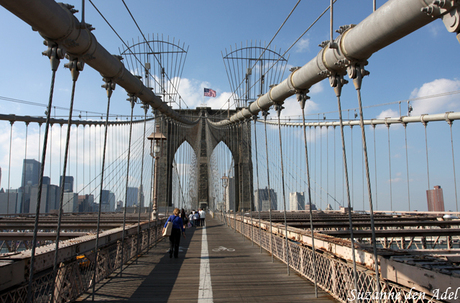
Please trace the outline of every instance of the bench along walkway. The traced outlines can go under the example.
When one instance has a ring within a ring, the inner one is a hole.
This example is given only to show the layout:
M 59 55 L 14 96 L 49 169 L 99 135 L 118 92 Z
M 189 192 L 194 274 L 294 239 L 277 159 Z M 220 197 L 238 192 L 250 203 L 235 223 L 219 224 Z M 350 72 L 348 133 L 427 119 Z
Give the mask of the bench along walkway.
M 269 254 L 255 245 L 240 234 L 225 226 L 219 221 L 208 216 L 206 220 L 206 227 L 189 228 L 186 232 L 186 239 L 181 238 L 179 259 L 171 258 L 167 252 L 169 248 L 169 239 L 165 238 L 147 253 L 143 255 L 124 268 L 122 276 L 115 274 L 97 285 L 95 296 L 95 301 L 115 302 L 336 302 L 331 296 L 320 290 L 316 299 L 313 284 L 297 275 L 293 270 L 288 277 L 286 265 L 275 259 L 273 263 Z M 76 302 L 91 302 L 92 294 L 84 294 Z

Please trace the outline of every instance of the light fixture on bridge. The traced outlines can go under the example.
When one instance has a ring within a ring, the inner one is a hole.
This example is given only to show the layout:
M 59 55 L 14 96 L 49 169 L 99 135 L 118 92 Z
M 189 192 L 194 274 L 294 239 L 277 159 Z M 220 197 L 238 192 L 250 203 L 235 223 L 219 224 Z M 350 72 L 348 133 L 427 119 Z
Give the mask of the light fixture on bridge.
M 154 168 L 154 182 L 153 193 L 152 212 L 151 216 L 153 221 L 157 219 L 157 187 L 158 165 L 158 160 L 161 155 L 161 146 L 162 142 L 166 140 L 166 138 L 160 131 L 159 123 L 156 126 L 156 131 L 146 138 L 150 141 L 150 155 L 155 159 Z
M 161 150 L 160 146 L 161 142 L 166 140 L 166 137 L 161 133 L 159 129 L 159 125 L 156 125 L 156 131 L 146 138 L 151 141 L 150 144 L 150 153 L 152 157 L 158 158 Z

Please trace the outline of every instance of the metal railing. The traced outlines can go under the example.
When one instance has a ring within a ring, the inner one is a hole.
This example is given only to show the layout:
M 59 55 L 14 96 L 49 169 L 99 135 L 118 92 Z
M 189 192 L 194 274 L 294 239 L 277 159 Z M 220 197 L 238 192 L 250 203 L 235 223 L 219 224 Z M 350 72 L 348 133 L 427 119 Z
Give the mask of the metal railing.
M 76 300 L 80 296 L 86 292 L 96 283 L 96 284 L 109 276 L 122 266 L 135 258 L 140 254 L 144 253 L 153 245 L 162 238 L 161 226 L 166 220 L 162 219 L 151 223 L 151 227 L 140 231 L 139 237 L 137 233 L 126 236 L 124 242 L 118 240 L 113 243 L 100 247 L 96 261 L 94 250 L 78 253 L 69 260 L 61 263 L 53 280 L 53 269 L 47 269 L 40 273 L 35 274 L 32 286 L 32 302 L 71 302 Z M 28 283 L 24 282 L 19 285 L 10 288 L 0 293 L 0 303 L 7 302 L 27 302 L 27 293 Z M 137 241 L 140 241 L 138 250 Z M 124 252 L 122 256 L 122 246 Z M 96 269 L 96 275 L 93 274 Z
M 358 289 L 354 289 L 353 265 L 342 259 L 333 256 L 320 250 L 316 250 L 315 258 L 317 278 L 316 276 L 317 285 L 325 291 L 341 302 L 377 302 L 377 300 L 367 299 L 361 299 L 364 297 L 380 296 L 382 302 L 426 303 L 430 302 L 442 302 L 421 291 L 403 286 L 384 279 L 380 278 L 381 291 L 378 295 L 375 285 L 375 272 L 363 266 L 358 266 L 357 275 L 357 281 Z M 285 238 L 277 234 L 271 234 L 267 231 L 251 224 L 249 219 L 245 222 L 241 216 L 232 214 L 224 214 L 216 212 L 214 215 L 224 221 L 226 225 L 239 232 L 249 239 L 260 246 L 282 262 L 287 263 L 286 251 L 289 253 L 289 261 L 290 267 L 303 277 L 313 282 L 314 278 L 314 267 L 312 248 L 292 240 L 288 241 L 288 250 L 286 250 L 286 244 Z M 361 296 L 360 300 L 354 300 Z

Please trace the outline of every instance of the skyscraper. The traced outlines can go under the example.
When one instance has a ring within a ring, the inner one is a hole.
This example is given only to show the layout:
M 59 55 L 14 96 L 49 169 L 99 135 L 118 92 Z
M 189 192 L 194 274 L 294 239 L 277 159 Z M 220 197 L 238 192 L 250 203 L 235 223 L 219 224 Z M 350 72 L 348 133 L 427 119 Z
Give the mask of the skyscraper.
M 22 181 L 21 186 L 24 187 L 27 185 L 31 186 L 36 185 L 38 185 L 39 181 L 39 178 L 41 163 L 33 159 L 24 159 L 23 162 L 23 168 Z
M 433 190 L 428 190 L 426 191 L 427 197 L 428 211 L 445 211 L 444 206 L 443 191 L 441 187 L 442 186 L 437 185 L 436 187 L 435 185 Z
M 62 187 L 64 188 L 64 192 L 73 192 L 73 188 L 74 178 L 73 176 L 65 176 L 65 178 L 62 177 L 64 176 L 61 176 L 60 181 L 60 187 Z M 63 181 L 64 178 L 64 183 Z
M 128 207 L 137 206 L 138 192 L 138 188 L 132 187 L 128 187 L 127 190 L 127 200 L 125 204 Z
M 270 208 L 273 210 L 277 210 L 277 195 L 274 189 L 270 189 L 270 192 L 267 187 L 264 189 L 259 189 L 255 191 L 255 207 L 258 212 L 258 210 L 265 211 L 270 209 Z M 269 198 L 269 192 L 270 194 L 270 200 Z M 270 206 L 270 202 L 271 200 L 271 208 Z
M 290 208 L 291 211 L 296 210 L 305 210 L 305 196 L 304 192 L 293 192 L 289 194 Z
M 234 210 L 235 210 L 235 181 L 234 177 L 228 177 L 227 179 L 227 183 L 225 189 L 226 193 L 225 191 L 226 199 L 225 197 L 226 205 L 225 207 L 227 211 Z

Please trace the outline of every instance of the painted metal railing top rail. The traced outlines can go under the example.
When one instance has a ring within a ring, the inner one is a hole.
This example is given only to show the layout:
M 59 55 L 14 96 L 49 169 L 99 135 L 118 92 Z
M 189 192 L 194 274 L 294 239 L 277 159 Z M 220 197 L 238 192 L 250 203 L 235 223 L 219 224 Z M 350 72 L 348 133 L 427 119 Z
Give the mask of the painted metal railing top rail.
M 358 271 L 358 289 L 354 289 L 350 241 L 346 239 L 339 239 L 326 235 L 315 233 L 316 262 L 312 263 L 311 240 L 311 233 L 291 226 L 287 228 L 289 256 L 286 256 L 285 241 L 285 228 L 282 224 L 263 221 L 250 217 L 232 214 L 226 214 L 222 216 L 227 225 L 235 229 L 262 247 L 285 263 L 290 259 L 289 263 L 292 268 L 310 280 L 314 280 L 312 267 L 316 267 L 318 285 L 342 302 L 354 301 L 359 294 L 366 296 L 378 295 L 375 288 L 374 258 L 371 246 L 366 246 L 355 242 L 355 255 Z M 379 248 L 378 257 L 381 277 L 380 281 L 382 302 L 455 302 L 451 297 L 444 301 L 443 292 L 453 293 L 460 283 L 460 275 L 456 272 L 459 268 L 453 263 L 434 256 L 418 256 L 407 252 L 397 253 Z M 425 266 L 429 263 L 438 264 L 443 263 L 440 268 Z

